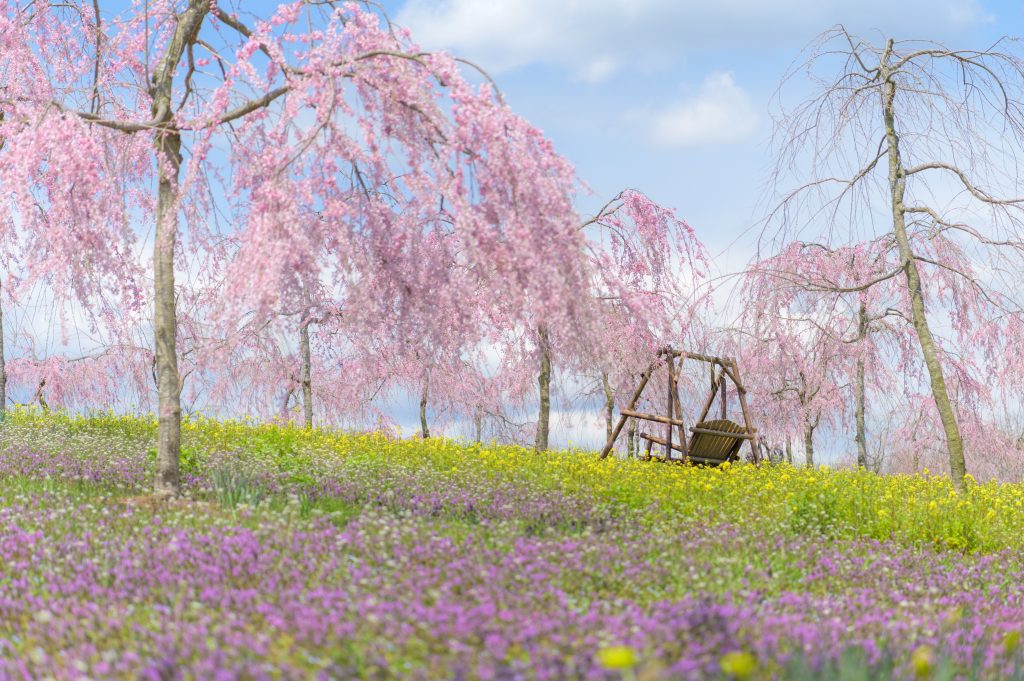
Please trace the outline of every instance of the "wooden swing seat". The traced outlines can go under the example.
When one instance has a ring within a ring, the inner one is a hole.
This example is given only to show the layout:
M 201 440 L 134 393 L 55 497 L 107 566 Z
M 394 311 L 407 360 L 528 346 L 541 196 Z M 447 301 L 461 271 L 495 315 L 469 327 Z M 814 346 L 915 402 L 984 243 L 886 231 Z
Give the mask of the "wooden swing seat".
M 751 425 L 746 400 L 746 390 L 740 378 L 739 368 L 735 360 L 675 350 L 668 346 L 658 351 L 658 356 L 641 376 L 638 387 L 625 407 L 620 409 L 619 421 L 611 431 L 600 457 L 604 458 L 610 455 L 617 437 L 629 418 L 665 425 L 663 438 L 647 433 L 638 433 L 639 437 L 647 442 L 645 458 L 651 459 L 653 445 L 660 445 L 665 451 L 662 461 L 669 462 L 715 465 L 738 460 L 741 446 L 746 442 L 750 442 L 752 462 L 760 463 L 760 455 L 757 432 Z M 678 390 L 678 375 L 675 361 L 679 357 L 680 362 L 690 359 L 708 363 L 711 367 L 710 392 L 705 400 L 696 425 L 690 429 L 687 437 Z M 644 389 L 656 368 L 663 360 L 668 370 L 667 415 L 639 411 L 636 407 Z M 745 426 L 727 419 L 727 380 L 735 385 Z M 721 419 L 705 420 L 717 396 L 721 403 Z M 673 429 L 678 430 L 678 436 L 673 436 Z M 674 452 L 678 452 L 683 456 L 676 458 Z
M 747 432 L 747 428 L 727 419 L 718 419 L 710 421 L 704 421 L 689 429 L 693 434 L 689 447 L 689 458 L 694 461 L 716 465 L 724 462 L 737 460 L 741 445 L 747 440 L 753 440 L 755 436 Z
M 684 455 L 684 459 L 670 459 L 677 462 L 689 461 L 688 462 L 713 466 L 738 460 L 739 451 L 744 441 L 753 440 L 755 436 L 746 432 L 744 427 L 726 418 L 702 422 L 689 429 L 693 434 L 687 449 L 673 441 L 671 446 L 673 451 L 678 451 Z M 639 433 L 641 439 L 664 447 L 668 444 L 665 439 L 646 433 Z

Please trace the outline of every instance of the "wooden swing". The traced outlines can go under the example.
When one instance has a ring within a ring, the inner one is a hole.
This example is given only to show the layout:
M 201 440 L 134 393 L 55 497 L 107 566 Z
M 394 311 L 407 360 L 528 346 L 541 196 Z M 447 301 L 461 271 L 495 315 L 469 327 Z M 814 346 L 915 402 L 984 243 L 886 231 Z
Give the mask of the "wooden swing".
M 664 448 L 665 461 L 678 461 L 714 465 L 738 460 L 740 448 L 745 441 L 750 443 L 751 461 L 759 464 L 761 457 L 756 431 L 751 425 L 745 395 L 745 391 L 736 360 L 674 350 L 670 347 L 658 351 L 658 357 L 642 375 L 638 386 L 626 408 L 620 409 L 620 417 L 601 453 L 601 458 L 608 457 L 628 418 L 665 425 L 664 437 L 641 432 L 639 437 L 646 441 L 646 459 L 650 458 L 655 443 Z M 689 429 L 691 435 L 687 438 L 678 390 L 678 375 L 686 358 L 710 364 L 711 386 L 696 424 Z M 634 409 L 652 375 L 663 363 L 667 368 L 668 376 L 667 415 L 642 413 Z M 743 426 L 727 419 L 727 380 L 732 382 L 736 389 L 743 418 Z M 706 420 L 716 397 L 720 394 L 721 418 L 712 420 Z M 681 458 L 674 457 L 673 452 L 681 452 Z M 675 426 L 677 438 L 672 437 Z M 675 362 L 680 359 L 678 368 Z

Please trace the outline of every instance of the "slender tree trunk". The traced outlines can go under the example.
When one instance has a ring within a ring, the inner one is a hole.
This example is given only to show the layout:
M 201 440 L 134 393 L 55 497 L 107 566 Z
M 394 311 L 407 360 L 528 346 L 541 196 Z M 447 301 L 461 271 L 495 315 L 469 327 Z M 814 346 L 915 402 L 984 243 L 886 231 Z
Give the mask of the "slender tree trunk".
M 863 357 L 859 353 L 856 363 L 855 398 L 856 440 L 858 455 L 858 466 L 868 469 L 866 438 L 865 405 L 866 401 L 865 368 Z M 868 324 L 865 304 L 861 303 L 859 310 L 859 338 L 863 341 L 866 337 Z
M 311 430 L 313 426 L 313 412 L 311 370 L 311 350 L 310 346 L 309 317 L 310 312 L 308 308 L 300 325 L 300 337 L 301 373 L 300 377 L 303 396 L 304 426 L 306 430 Z
M 477 409 L 474 417 L 475 433 L 475 441 L 478 445 L 482 442 L 483 420 L 483 412 L 481 409 Z
M 904 202 L 906 183 L 906 171 L 900 156 L 899 138 L 896 130 L 894 106 L 896 85 L 888 64 L 894 41 L 890 39 L 887 43 L 881 64 L 881 75 L 884 80 L 883 96 L 883 119 L 887 143 L 889 178 L 894 233 L 903 266 L 911 302 L 911 316 L 929 374 L 932 393 L 945 434 L 952 482 L 957 491 L 963 491 L 966 468 L 962 440 L 955 413 L 948 393 L 938 352 L 927 318 L 921 279 L 906 228 L 906 208 Z
M 538 331 L 538 340 L 541 357 L 541 365 L 538 377 L 539 397 L 539 408 L 535 446 L 538 451 L 548 450 L 550 421 L 550 392 L 551 370 L 550 340 L 547 330 L 542 327 Z
M 419 413 L 421 428 L 421 435 L 422 439 L 427 439 L 430 437 L 429 426 L 427 419 L 427 409 L 429 394 L 429 371 L 425 371 L 423 379 L 419 408 Z
M 602 371 L 602 382 L 605 398 L 604 410 L 606 426 L 606 443 L 611 437 L 613 429 L 614 405 L 614 395 L 610 383 L 608 374 Z
M 294 391 L 293 389 L 289 389 L 285 394 L 283 401 L 281 410 L 280 415 L 282 419 L 287 419 L 289 408 L 289 404 Z
M 4 337 L 3 314 L 2 303 L 0 303 L 0 422 L 4 421 L 6 417 L 7 389 L 7 383 L 6 360 L 4 350 Z M 5 117 L 4 112 L 0 111 L 0 123 L 4 123 Z M 0 137 L 0 151 L 5 145 L 5 140 Z
M 805 459 L 806 466 L 810 468 L 814 466 L 814 452 L 813 435 L 815 427 L 809 424 L 805 424 L 803 433 L 804 437 Z
M 176 346 L 177 319 L 174 265 L 178 225 L 177 190 L 182 162 L 180 133 L 174 125 L 174 109 L 172 100 L 174 75 L 188 45 L 194 42 L 211 4 L 205 0 L 190 0 L 189 7 L 179 16 L 165 53 L 153 74 L 151 91 L 153 120 L 161 127 L 154 140 L 154 149 L 159 173 L 154 251 L 154 325 L 158 387 L 158 433 L 156 471 L 154 490 L 157 495 L 174 496 L 180 492 L 179 464 L 181 433 L 180 379 Z
M 627 433 L 627 456 L 630 458 L 636 458 L 638 450 L 637 441 L 637 430 L 635 419 L 630 421 L 630 424 Z
M 793 462 L 791 436 L 787 433 L 786 437 L 785 448 L 786 460 L 791 466 Z
M 0 422 L 4 421 L 6 416 L 7 388 L 7 381 L 6 362 L 4 348 L 4 341 L 3 309 L 0 303 Z M 2 121 L 2 116 L 0 116 L 0 121 Z

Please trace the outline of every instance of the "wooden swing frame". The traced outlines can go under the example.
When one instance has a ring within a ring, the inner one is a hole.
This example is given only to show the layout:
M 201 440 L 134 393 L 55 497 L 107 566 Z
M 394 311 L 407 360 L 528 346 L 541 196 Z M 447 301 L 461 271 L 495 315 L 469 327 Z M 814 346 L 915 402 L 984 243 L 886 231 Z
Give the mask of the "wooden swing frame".
M 664 448 L 664 461 L 679 461 L 713 465 L 736 460 L 743 442 L 749 442 L 751 462 L 760 463 L 761 457 L 757 431 L 751 424 L 746 399 L 746 391 L 735 359 L 675 350 L 668 347 L 659 350 L 656 358 L 642 375 L 638 386 L 626 407 L 620 409 L 620 415 L 600 456 L 605 459 L 611 452 L 618 437 L 629 418 L 665 425 L 664 438 L 640 432 L 640 437 L 647 441 L 645 458 L 650 459 L 655 444 Z M 695 425 L 689 429 L 691 435 L 687 438 L 679 394 L 678 377 L 687 358 L 710 364 L 710 390 Z M 652 414 L 636 411 L 635 407 L 653 374 L 662 365 L 667 366 L 668 376 L 667 415 Z M 735 424 L 727 420 L 728 384 L 731 380 L 736 390 L 743 418 L 743 425 Z M 710 458 L 691 453 L 695 446 L 706 442 L 724 453 L 724 458 Z M 718 394 L 721 393 L 721 420 L 705 422 Z M 682 459 L 673 458 L 673 450 L 682 453 Z M 673 426 L 677 432 L 677 441 L 673 441 Z

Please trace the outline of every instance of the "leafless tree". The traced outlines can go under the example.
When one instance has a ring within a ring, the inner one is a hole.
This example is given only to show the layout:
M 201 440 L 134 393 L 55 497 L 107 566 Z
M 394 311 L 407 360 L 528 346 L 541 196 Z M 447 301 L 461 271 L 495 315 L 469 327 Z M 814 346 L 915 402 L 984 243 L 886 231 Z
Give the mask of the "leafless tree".
M 983 50 L 954 50 L 933 42 L 885 40 L 875 45 L 838 26 L 820 35 L 786 77 L 777 94 L 776 132 L 773 140 L 777 161 L 769 185 L 773 205 L 766 218 L 764 239 L 775 244 L 789 242 L 811 229 L 828 245 L 888 238 L 897 257 L 893 269 L 862 285 L 862 289 L 895 279 L 905 288 L 909 319 L 915 331 L 943 427 L 952 481 L 961 490 L 966 471 L 960 428 L 943 370 L 944 356 L 935 335 L 935 310 L 927 307 L 929 277 L 957 277 L 988 311 L 1020 311 L 1015 285 L 1024 271 L 1024 198 L 1012 194 L 1023 179 L 1018 159 L 1024 148 L 1024 61 L 1015 53 L 1016 41 L 1005 38 Z M 808 81 L 815 92 L 792 107 L 785 99 L 798 82 L 805 95 Z M 970 263 L 983 263 L 984 277 L 978 276 L 950 251 L 966 254 Z

